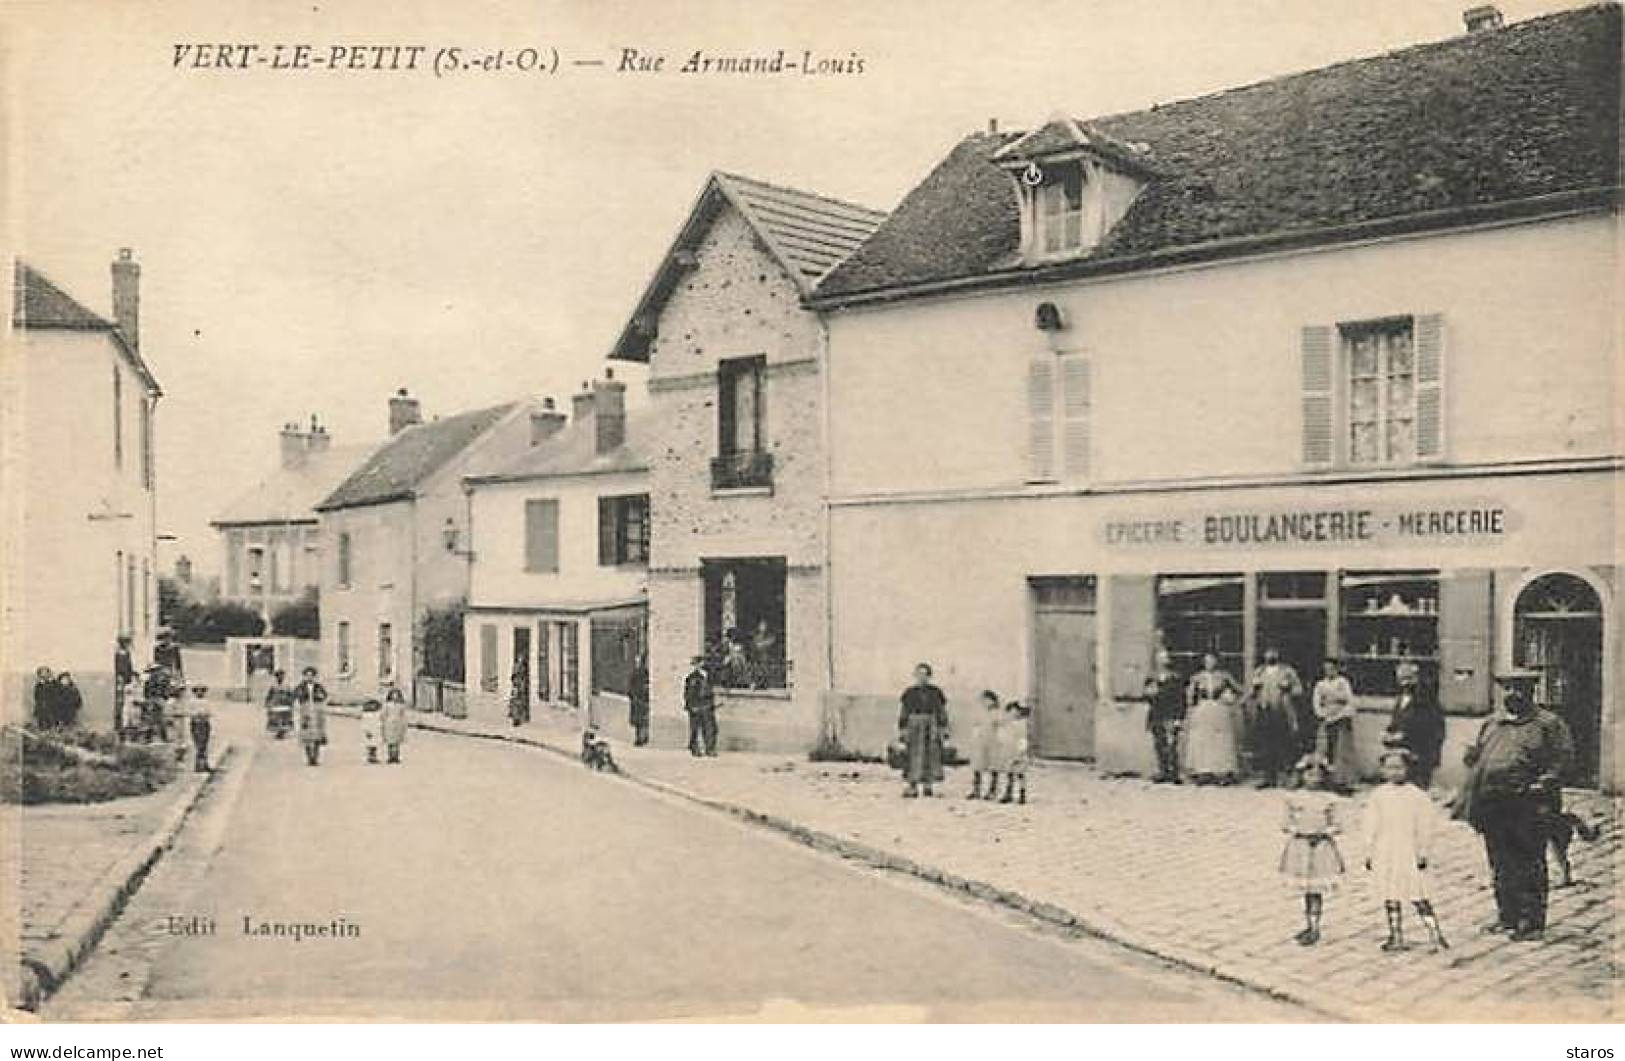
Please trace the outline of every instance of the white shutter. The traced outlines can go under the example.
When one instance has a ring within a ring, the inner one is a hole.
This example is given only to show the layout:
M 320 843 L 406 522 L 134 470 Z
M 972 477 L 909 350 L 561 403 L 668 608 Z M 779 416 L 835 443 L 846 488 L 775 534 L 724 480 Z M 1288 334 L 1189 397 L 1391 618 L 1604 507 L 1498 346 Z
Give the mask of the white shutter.
M 1055 369 L 1053 356 L 1045 355 L 1030 362 L 1027 387 L 1029 428 L 1028 437 L 1028 479 L 1033 482 L 1053 481 L 1056 477 L 1055 458 Z
M 1302 327 L 1300 348 L 1302 389 L 1302 460 L 1307 466 L 1326 466 L 1332 464 L 1335 458 L 1334 411 L 1334 369 L 1333 330 L 1330 326 L 1317 325 Z
M 1062 441 L 1065 477 L 1070 480 L 1087 479 L 1091 473 L 1091 433 L 1092 394 L 1091 365 L 1086 356 L 1073 354 L 1060 358 L 1062 391 Z
M 1422 461 L 1442 459 L 1445 449 L 1443 377 L 1444 343 L 1442 315 L 1434 313 L 1415 317 L 1416 371 L 1416 419 L 1415 423 L 1417 458 Z

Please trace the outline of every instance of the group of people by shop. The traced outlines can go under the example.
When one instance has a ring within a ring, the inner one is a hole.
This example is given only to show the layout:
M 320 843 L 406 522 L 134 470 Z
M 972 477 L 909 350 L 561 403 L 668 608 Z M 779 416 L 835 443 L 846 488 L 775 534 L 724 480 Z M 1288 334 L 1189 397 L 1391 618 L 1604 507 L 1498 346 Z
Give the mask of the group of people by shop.
M 1322 675 L 1309 687 L 1272 646 L 1244 685 L 1221 667 L 1216 653 L 1205 653 L 1199 670 L 1187 678 L 1175 672 L 1168 651 L 1159 651 L 1143 694 L 1148 706 L 1146 723 L 1157 765 L 1156 782 L 1230 783 L 1253 773 L 1259 787 L 1271 787 L 1290 780 L 1300 759 L 1311 752 L 1327 760 L 1330 786 L 1350 792 L 1359 774 L 1354 735 L 1355 691 L 1334 656 L 1324 660 Z M 1411 777 L 1426 788 L 1437 768 L 1445 734 L 1444 716 L 1436 698 L 1422 686 L 1418 666 L 1405 660 L 1394 668 L 1397 689 L 1384 741 L 1409 750 Z
M 275 736 L 282 736 L 279 718 L 285 713 L 290 714 L 308 767 L 320 765 L 322 749 L 328 744 L 327 717 L 328 692 L 318 679 L 316 666 L 305 666 L 298 685 L 288 686 L 285 671 L 277 670 L 265 697 L 268 730 Z M 366 699 L 361 706 L 362 744 L 367 764 L 400 764 L 407 728 L 405 694 L 392 682 L 385 682 L 378 697 Z M 387 757 L 380 761 L 381 750 Z

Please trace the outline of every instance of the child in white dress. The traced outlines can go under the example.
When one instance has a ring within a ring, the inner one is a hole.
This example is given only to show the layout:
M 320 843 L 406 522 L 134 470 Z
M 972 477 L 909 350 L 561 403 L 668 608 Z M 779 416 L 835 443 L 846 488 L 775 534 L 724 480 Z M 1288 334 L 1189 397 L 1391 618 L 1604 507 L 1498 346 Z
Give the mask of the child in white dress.
M 1294 893 L 1303 895 L 1305 926 L 1295 938 L 1300 945 L 1312 945 L 1319 940 L 1325 895 L 1337 889 L 1345 868 L 1335 838 L 1342 830 L 1343 799 L 1326 790 L 1329 764 L 1323 756 L 1309 753 L 1295 765 L 1300 787 L 1288 794 L 1283 829 L 1288 837 L 1279 861 L 1279 871 Z
M 1411 755 L 1405 748 L 1384 751 L 1379 763 L 1383 782 L 1370 794 L 1364 814 L 1365 868 L 1373 873 L 1375 889 L 1383 900 L 1389 933 L 1381 949 L 1390 953 L 1406 949 L 1403 937 L 1403 904 L 1409 900 L 1430 936 L 1435 951 L 1449 947 L 1428 896 L 1425 875 L 1431 838 L 1438 811 L 1421 787 L 1407 783 Z
M 996 799 L 998 784 L 998 774 L 1004 765 L 1001 761 L 1003 716 L 998 695 L 993 690 L 984 690 L 980 698 L 983 715 L 975 730 L 970 759 L 973 772 L 973 787 L 966 799 L 982 799 L 982 781 L 984 773 L 989 777 L 985 799 Z
M 1027 771 L 1030 752 L 1029 743 L 1029 709 L 1017 701 L 1011 701 L 1005 707 L 1005 717 L 1000 728 L 1001 759 L 1006 773 L 1006 787 L 1000 803 L 1011 803 L 1013 799 L 1021 804 L 1027 803 Z M 988 798 L 992 798 L 991 788 Z

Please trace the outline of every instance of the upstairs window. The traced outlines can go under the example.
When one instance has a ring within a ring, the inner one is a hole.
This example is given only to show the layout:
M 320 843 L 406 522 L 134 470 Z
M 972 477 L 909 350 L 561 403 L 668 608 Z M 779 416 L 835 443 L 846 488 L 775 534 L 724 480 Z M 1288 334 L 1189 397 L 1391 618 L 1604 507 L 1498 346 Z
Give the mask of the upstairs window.
M 649 554 L 649 499 L 647 494 L 603 497 L 598 500 L 599 562 L 600 566 L 641 565 L 647 563 Z
M 558 517 L 558 501 L 549 499 L 526 500 L 525 507 L 525 571 L 533 573 L 555 573 L 559 571 Z
M 765 356 L 724 360 L 719 366 L 718 417 L 718 454 L 712 463 L 713 489 L 721 489 L 772 486 L 772 459 L 767 447 L 765 424 Z
M 1057 165 L 1045 171 L 1042 182 L 1036 189 L 1038 243 L 1041 254 L 1052 255 L 1076 251 L 1082 247 L 1084 176 L 1080 166 L 1074 165 Z
M 349 588 L 353 583 L 353 546 L 351 534 L 346 531 L 339 534 L 337 542 L 337 578 L 339 586 L 343 588 Z
M 1092 412 L 1093 402 L 1090 358 L 1082 353 L 1043 354 L 1030 361 L 1028 368 L 1028 482 L 1082 481 L 1090 478 L 1092 461 Z
M 1311 466 L 1398 467 L 1441 458 L 1444 452 L 1443 381 L 1443 328 L 1439 314 L 1397 317 L 1304 328 L 1301 338 L 1303 462 Z

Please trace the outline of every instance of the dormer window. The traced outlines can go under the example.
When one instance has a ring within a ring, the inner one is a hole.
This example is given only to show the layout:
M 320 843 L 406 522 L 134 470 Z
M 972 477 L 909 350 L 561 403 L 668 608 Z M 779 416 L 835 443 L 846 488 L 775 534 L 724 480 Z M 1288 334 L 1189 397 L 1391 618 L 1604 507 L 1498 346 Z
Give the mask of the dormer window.
M 1080 165 L 1073 163 L 1054 167 L 1044 173 L 1035 193 L 1037 203 L 1038 231 L 1037 235 L 1041 251 L 1046 256 L 1076 251 L 1082 247 L 1084 197 L 1084 178 Z

